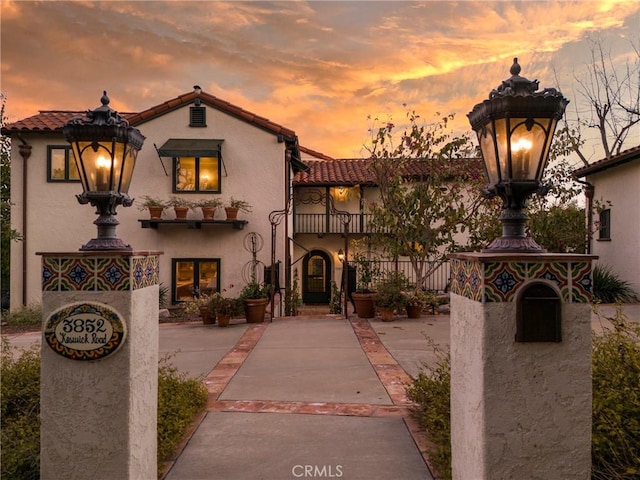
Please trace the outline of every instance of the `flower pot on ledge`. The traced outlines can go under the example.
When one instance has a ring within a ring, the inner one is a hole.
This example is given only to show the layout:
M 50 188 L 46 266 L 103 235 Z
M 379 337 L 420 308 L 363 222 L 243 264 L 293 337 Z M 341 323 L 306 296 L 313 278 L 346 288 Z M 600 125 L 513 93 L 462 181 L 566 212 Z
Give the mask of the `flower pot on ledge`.
M 153 219 L 161 219 L 165 207 L 161 206 L 150 206 L 146 207 L 148 208 L 150 214 L 150 218 Z
M 239 209 L 235 207 L 225 207 L 226 216 L 227 220 L 237 220 L 238 212 Z
M 174 207 L 175 215 L 176 219 L 186 219 L 189 209 L 189 207 L 176 206 Z

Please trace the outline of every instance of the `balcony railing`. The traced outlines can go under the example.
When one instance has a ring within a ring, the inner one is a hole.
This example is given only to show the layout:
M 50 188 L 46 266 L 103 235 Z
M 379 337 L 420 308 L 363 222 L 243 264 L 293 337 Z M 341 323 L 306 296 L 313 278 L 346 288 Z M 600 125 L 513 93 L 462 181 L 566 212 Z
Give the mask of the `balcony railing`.
M 294 233 L 299 234 L 339 234 L 344 233 L 343 216 L 337 215 L 319 213 L 317 214 L 296 214 L 294 217 Z M 349 233 L 372 233 L 372 229 L 368 227 L 371 218 L 371 214 L 362 214 L 354 213 L 350 214 L 351 220 L 349 226 Z

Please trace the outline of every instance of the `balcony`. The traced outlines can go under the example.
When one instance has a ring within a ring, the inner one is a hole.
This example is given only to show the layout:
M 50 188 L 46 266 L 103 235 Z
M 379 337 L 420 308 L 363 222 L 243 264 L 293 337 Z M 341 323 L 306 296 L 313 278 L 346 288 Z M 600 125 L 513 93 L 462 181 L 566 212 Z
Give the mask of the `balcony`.
M 344 233 L 343 216 L 339 215 L 319 213 L 315 214 L 295 214 L 294 219 L 294 234 L 316 234 L 320 236 L 327 234 L 340 234 Z M 350 214 L 351 220 L 349 226 L 349 234 L 362 234 L 373 233 L 369 227 L 369 222 L 371 218 L 371 214 L 362 214 L 354 213 Z

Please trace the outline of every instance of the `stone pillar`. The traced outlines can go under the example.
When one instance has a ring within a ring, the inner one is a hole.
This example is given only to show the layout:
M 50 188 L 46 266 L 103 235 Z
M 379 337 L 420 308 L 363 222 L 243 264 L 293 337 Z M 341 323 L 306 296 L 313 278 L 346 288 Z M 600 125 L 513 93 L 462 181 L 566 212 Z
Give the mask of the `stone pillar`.
M 41 379 L 41 479 L 157 479 L 157 407 L 159 252 L 73 252 L 69 253 L 42 253 L 43 329 Z
M 586 479 L 590 478 L 591 420 L 591 263 L 595 256 L 562 254 L 513 254 L 464 253 L 452 255 L 451 314 L 451 410 L 452 462 L 454 480 L 483 479 Z M 552 323 L 557 311 L 558 323 Z M 543 331 L 545 338 L 536 338 Z

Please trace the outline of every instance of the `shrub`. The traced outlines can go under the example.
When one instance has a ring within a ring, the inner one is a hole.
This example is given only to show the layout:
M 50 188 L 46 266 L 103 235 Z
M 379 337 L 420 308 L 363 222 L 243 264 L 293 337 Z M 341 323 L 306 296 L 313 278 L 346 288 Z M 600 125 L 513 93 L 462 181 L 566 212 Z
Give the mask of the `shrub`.
M 612 271 L 611 267 L 597 264 L 593 270 L 593 283 L 594 297 L 602 303 L 631 302 L 635 301 L 637 298 L 636 292 L 634 291 L 629 283 L 619 278 L 619 276 Z
M 615 317 L 609 319 L 615 328 L 593 337 L 592 366 L 593 399 L 592 434 L 592 480 L 629 480 L 640 478 L 640 325 L 628 322 L 618 306 Z M 437 355 L 435 366 L 425 366 L 407 389 L 407 396 L 417 404 L 414 413 L 427 434 L 428 439 L 434 444 L 430 452 L 430 457 L 442 478 L 451 479 L 450 414 L 450 357 L 438 351 L 437 347 L 429 340 Z
M 7 340 L 2 338 L 2 352 L 0 356 L 1 396 L 1 407 L 0 412 L 2 424 L 1 433 L 1 465 L 0 478 L 32 480 L 39 480 L 40 418 L 40 363 L 39 346 L 34 346 L 20 354 L 10 346 Z
M 2 342 L 1 365 L 1 417 L 2 421 L 1 438 L 1 478 L 21 480 L 39 480 L 40 420 L 40 357 L 38 345 L 20 353 L 10 346 L 7 340 L 3 338 Z M 160 362 L 158 374 L 158 464 L 159 472 L 163 461 L 170 457 L 183 437 L 194 416 L 205 408 L 207 399 L 207 390 L 199 379 L 189 378 L 166 363 L 167 358 L 163 358 Z
M 593 480 L 616 479 L 636 479 L 640 477 L 640 325 L 628 322 L 618 306 L 615 317 L 609 319 L 615 328 L 593 338 L 592 369 L 593 393 L 592 447 L 592 476 Z
M 40 304 L 31 304 L 28 306 L 24 306 L 19 309 L 12 312 L 8 312 L 6 315 L 6 320 L 9 325 L 39 325 L 42 321 L 42 308 Z
M 451 480 L 451 438 L 450 415 L 450 358 L 449 353 L 443 353 L 435 344 L 432 339 L 428 338 L 429 343 L 436 354 L 436 363 L 432 366 L 424 364 L 418 375 L 407 389 L 408 398 L 417 404 L 412 413 L 427 432 L 427 437 L 432 443 L 430 450 L 430 458 L 442 478 Z
M 158 457 L 159 465 L 171 456 L 182 439 L 194 416 L 206 406 L 208 393 L 200 379 L 190 378 L 185 374 L 178 371 L 167 362 L 168 356 L 160 360 L 158 375 Z

